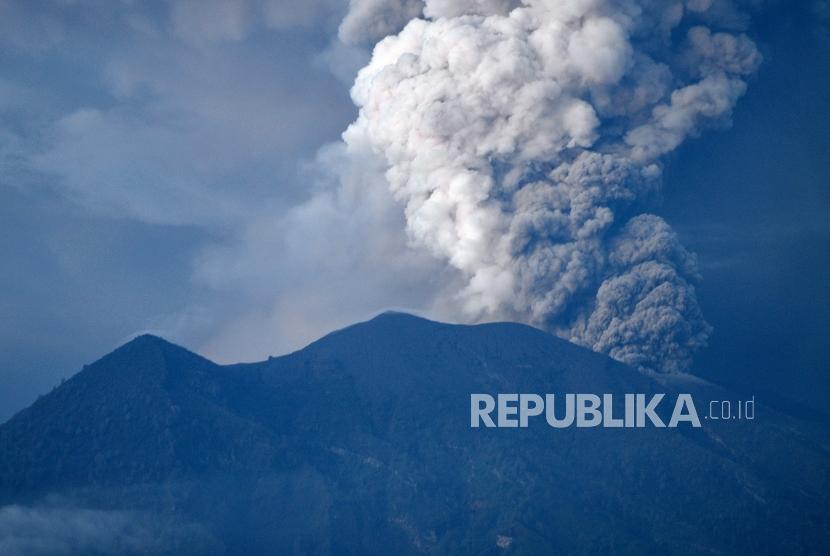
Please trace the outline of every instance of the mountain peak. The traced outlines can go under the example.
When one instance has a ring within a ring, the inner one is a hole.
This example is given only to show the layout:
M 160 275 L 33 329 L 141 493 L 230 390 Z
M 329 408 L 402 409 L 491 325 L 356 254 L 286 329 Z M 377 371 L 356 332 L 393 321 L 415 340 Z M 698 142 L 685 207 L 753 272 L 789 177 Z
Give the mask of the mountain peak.
M 139 341 L 160 342 L 164 342 L 169 343 L 167 340 L 160 336 L 150 333 L 142 333 L 135 335 L 131 341 Z
M 162 337 L 148 333 L 140 333 L 122 345 L 119 349 L 129 346 L 145 348 L 152 347 L 159 347 L 172 346 L 179 347 Z
M 127 342 L 117 348 L 100 360 L 101 361 L 125 358 L 133 359 L 137 358 L 144 359 L 148 357 L 169 356 L 189 357 L 204 360 L 202 357 L 179 345 L 173 343 L 159 336 L 147 333 L 143 333 L 136 336 Z
M 408 320 L 414 322 L 418 321 L 421 322 L 428 322 L 438 324 L 442 324 L 414 314 L 403 311 L 395 310 L 388 310 L 380 313 L 367 322 L 386 321 L 394 320 L 399 321 L 404 321 Z

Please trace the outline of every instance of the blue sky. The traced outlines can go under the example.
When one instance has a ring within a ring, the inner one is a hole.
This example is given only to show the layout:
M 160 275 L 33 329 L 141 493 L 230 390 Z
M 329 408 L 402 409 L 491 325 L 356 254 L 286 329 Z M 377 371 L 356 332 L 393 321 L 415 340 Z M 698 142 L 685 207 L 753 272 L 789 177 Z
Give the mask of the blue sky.
M 0 1 L 0 315 L 0 419 L 5 419 L 61 380 L 139 331 L 154 331 L 219 360 L 255 359 L 293 349 L 324 332 L 391 306 L 429 310 L 436 282 L 455 280 L 453 273 L 429 263 L 383 258 L 361 244 L 351 244 L 338 258 L 325 239 L 336 235 L 361 236 L 366 244 L 403 242 L 364 213 L 361 205 L 344 221 L 335 213 L 314 225 L 320 236 L 295 232 L 306 224 L 295 209 L 331 179 L 319 168 L 338 153 L 323 146 L 336 141 L 358 112 L 349 97 L 350 76 L 369 59 L 366 45 L 345 45 L 336 37 L 345 2 L 265 3 L 241 12 L 230 9 L 243 3 L 43 1 Z M 830 58 L 830 9 L 825 2 L 792 4 L 779 2 L 752 8 L 748 32 L 765 58 L 734 112 L 731 126 L 686 142 L 667 161 L 661 202 L 652 209 L 671 223 L 685 245 L 698 255 L 703 282 L 698 286 L 698 300 L 715 332 L 693 367 L 701 375 L 753 389 L 774 391 L 819 407 L 828 386 L 830 303 L 827 291 L 830 195 L 827 185 Z
M 830 327 L 830 294 L 826 286 L 830 268 L 830 192 L 828 188 L 827 160 L 830 155 L 830 101 L 830 48 L 827 13 L 819 4 L 782 4 L 754 16 L 752 29 L 766 60 L 733 114 L 733 126 L 726 132 L 714 133 L 682 147 L 667 171 L 663 212 L 689 247 L 699 255 L 705 279 L 698 291 L 707 320 L 716 328 L 708 348 L 696 360 L 696 371 L 702 375 L 755 388 L 777 392 L 822 408 L 830 383 L 830 344 L 823 338 Z

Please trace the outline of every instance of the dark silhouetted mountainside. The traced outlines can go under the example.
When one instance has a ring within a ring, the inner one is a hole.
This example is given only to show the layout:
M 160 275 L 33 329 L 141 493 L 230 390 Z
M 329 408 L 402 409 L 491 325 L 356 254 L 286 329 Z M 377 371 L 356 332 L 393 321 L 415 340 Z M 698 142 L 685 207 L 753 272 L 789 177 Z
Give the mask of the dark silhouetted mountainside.
M 58 508 L 152 517 L 154 544 L 107 545 L 118 533 L 74 548 L 92 553 L 166 552 L 189 553 L 345 554 L 766 553 L 819 554 L 830 545 L 828 444 L 823 424 L 780 414 L 759 403 L 754 421 L 704 421 L 702 428 L 653 429 L 551 429 L 539 417 L 526 429 L 470 429 L 470 393 L 614 393 L 691 392 L 700 411 L 710 399 L 730 399 L 730 392 L 686 376 L 660 383 L 628 367 L 527 326 L 506 323 L 469 326 L 440 324 L 401 313 L 389 313 L 329 335 L 296 353 L 255 364 L 220 366 L 156 337 L 141 336 L 88 367 L 0 427 L 0 502 L 8 507 Z

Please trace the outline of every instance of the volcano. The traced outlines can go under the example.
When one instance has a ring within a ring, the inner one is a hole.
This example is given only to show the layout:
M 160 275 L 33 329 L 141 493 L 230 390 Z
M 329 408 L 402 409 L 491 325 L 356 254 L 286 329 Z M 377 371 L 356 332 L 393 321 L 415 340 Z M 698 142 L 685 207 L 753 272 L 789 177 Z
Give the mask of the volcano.
M 10 553 L 379 554 L 709 554 L 824 553 L 830 546 L 830 453 L 825 420 L 772 408 L 758 398 L 754 419 L 705 419 L 709 401 L 742 399 L 737 393 L 687 375 L 647 376 L 623 364 L 522 324 L 498 323 L 467 326 L 438 323 L 402 313 L 388 313 L 333 333 L 296 352 L 257 363 L 220 366 L 160 338 L 142 335 L 90 365 L 0 427 L 0 546 Z M 550 428 L 542 420 L 525 428 L 471 428 L 470 394 L 514 392 L 624 394 L 690 393 L 701 412 L 701 428 Z

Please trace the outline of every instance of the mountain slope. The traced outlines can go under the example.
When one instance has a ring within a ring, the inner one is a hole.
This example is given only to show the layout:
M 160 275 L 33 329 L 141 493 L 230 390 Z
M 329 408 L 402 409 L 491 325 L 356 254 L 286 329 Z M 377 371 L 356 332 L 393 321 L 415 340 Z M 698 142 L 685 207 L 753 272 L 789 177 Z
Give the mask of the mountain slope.
M 660 383 L 610 359 L 523 325 L 504 323 L 473 326 L 446 325 L 399 313 L 390 313 L 333 333 L 296 353 L 255 364 L 220 366 L 157 338 L 140 337 L 92 365 L 0 427 L 0 499 L 6 503 L 32 503 L 57 494 L 86 507 L 151 511 L 201 524 L 216 538 L 215 550 L 230 553 L 527 553 L 718 553 L 820 552 L 828 541 L 828 454 L 826 436 L 813 424 L 761 408 L 755 421 L 706 422 L 702 429 L 550 429 L 541 418 L 525 429 L 472 429 L 469 425 L 470 393 L 615 393 L 691 392 L 700 411 L 710 399 L 736 399 L 728 392 L 696 380 Z
M 270 456 L 272 446 L 255 447 L 265 429 L 237 417 L 214 398 L 221 385 L 220 368 L 209 361 L 161 339 L 150 336 L 141 336 L 91 365 L 0 427 L 0 483 L 4 494 L 38 495 L 69 487 L 117 485 L 161 480 L 178 475 L 186 476 L 203 470 L 227 468 L 237 456 L 247 462 Z

